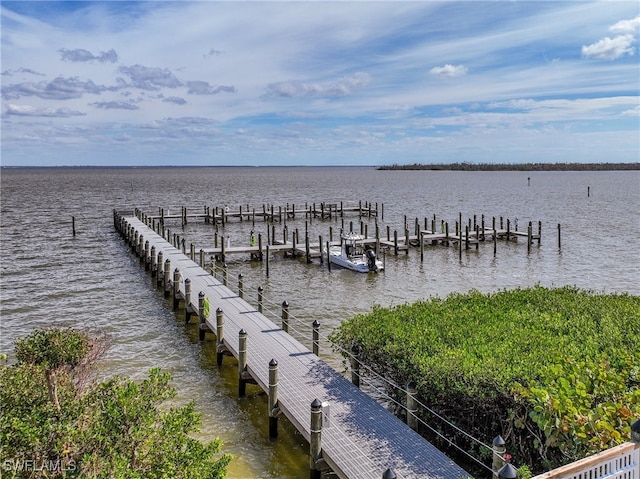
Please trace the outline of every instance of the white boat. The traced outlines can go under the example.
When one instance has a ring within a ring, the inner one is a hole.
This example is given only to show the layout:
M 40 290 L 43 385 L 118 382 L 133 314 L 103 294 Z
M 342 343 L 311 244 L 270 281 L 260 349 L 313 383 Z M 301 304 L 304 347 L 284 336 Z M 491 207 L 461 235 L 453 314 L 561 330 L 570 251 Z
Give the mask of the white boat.
M 383 269 L 383 262 L 376 259 L 375 251 L 368 246 L 364 246 L 364 237 L 355 233 L 341 234 L 341 246 L 332 246 L 330 249 L 329 260 L 333 263 L 345 268 L 364 273 L 373 272 L 377 272 Z

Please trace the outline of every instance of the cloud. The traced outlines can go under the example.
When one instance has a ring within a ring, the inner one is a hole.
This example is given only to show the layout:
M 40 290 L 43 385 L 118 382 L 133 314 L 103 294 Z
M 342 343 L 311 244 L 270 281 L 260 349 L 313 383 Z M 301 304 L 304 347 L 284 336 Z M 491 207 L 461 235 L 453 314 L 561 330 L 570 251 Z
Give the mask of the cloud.
M 371 76 L 367 73 L 362 72 L 358 72 L 352 75 L 343 77 L 334 82 L 314 83 L 310 83 L 295 81 L 273 83 L 268 86 L 265 96 L 269 97 L 271 96 L 291 98 L 294 97 L 317 96 L 336 97 L 349 95 L 355 90 L 367 86 L 371 80 Z
M 180 105 L 184 105 L 188 102 L 184 99 L 180 97 L 171 96 L 171 97 L 164 98 L 162 101 L 166 103 L 172 103 Z
M 101 52 L 97 56 L 86 50 L 82 49 L 77 49 L 71 50 L 63 48 L 57 51 L 61 54 L 61 58 L 63 61 L 78 62 L 83 62 L 98 61 L 103 63 L 106 62 L 116 63 L 118 60 L 118 56 L 115 50 L 112 49 L 107 52 Z
M 614 60 L 623 56 L 626 54 L 631 55 L 635 54 L 632 45 L 636 38 L 630 34 L 626 34 L 624 35 L 620 35 L 613 38 L 606 37 L 593 44 L 582 47 L 582 55 L 586 58 L 593 58 L 607 60 Z
M 640 30 L 640 15 L 630 20 L 623 20 L 610 27 L 609 30 L 615 33 L 627 34 L 634 34 Z
M 139 108 L 138 106 L 130 102 L 124 102 L 111 101 L 107 102 L 95 102 L 90 104 L 102 109 L 117 109 L 134 110 L 138 110 Z
M 188 81 L 186 84 L 189 89 L 188 92 L 189 94 L 202 95 L 213 95 L 222 92 L 235 93 L 236 91 L 235 87 L 231 86 L 223 86 L 223 85 L 212 87 L 208 82 L 202 81 Z
M 157 90 L 162 87 L 175 88 L 183 86 L 182 82 L 166 68 L 148 67 L 137 64 L 131 67 L 121 66 L 118 70 L 128 76 L 135 87 L 147 90 Z
M 25 82 L 2 87 L 2 97 L 5 99 L 16 99 L 26 96 L 34 96 L 45 99 L 64 100 L 79 98 L 86 93 L 99 94 L 108 89 L 100 85 L 96 85 L 92 80 L 82 81 L 76 78 L 68 78 L 58 77 L 50 82 Z
M 468 71 L 468 68 L 462 65 L 455 66 L 450 64 L 445 65 L 440 67 L 435 67 L 431 69 L 429 73 L 432 75 L 443 78 L 452 78 L 466 75 Z
M 209 51 L 207 54 L 203 55 L 204 57 L 211 56 L 218 56 L 223 54 L 223 52 L 213 48 L 209 50 Z
M 19 68 L 15 70 L 7 70 L 3 71 L 0 75 L 5 76 L 13 76 L 14 73 L 25 73 L 34 75 L 39 76 L 46 76 L 45 74 L 37 72 L 31 69 L 27 68 Z
M 36 107 L 25 105 L 21 105 L 7 104 L 5 114 L 9 115 L 35 117 L 63 117 L 61 118 L 76 116 L 84 116 L 86 114 L 76 110 L 71 110 L 67 108 L 60 108 L 56 109 L 44 107 Z

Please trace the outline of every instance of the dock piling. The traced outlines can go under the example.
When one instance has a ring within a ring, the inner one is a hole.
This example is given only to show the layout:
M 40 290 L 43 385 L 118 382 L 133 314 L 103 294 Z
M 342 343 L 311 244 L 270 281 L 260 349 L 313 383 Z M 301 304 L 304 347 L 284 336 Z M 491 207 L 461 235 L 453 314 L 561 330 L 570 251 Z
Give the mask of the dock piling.
M 269 363 L 269 374 L 268 397 L 269 419 L 269 437 L 274 438 L 278 436 L 278 417 L 280 413 L 278 402 L 278 363 L 274 358 Z
M 360 351 L 360 347 L 357 345 L 353 345 L 351 349 L 350 363 L 351 371 L 351 381 L 356 387 L 360 388 L 360 362 L 358 358 Z
M 246 348 L 247 344 L 247 333 L 244 329 L 240 329 L 239 334 L 238 361 L 238 375 L 239 379 L 238 390 L 238 396 L 243 398 L 246 394 L 246 381 L 244 377 L 247 370 Z
M 224 346 L 224 320 L 223 311 L 221 308 L 217 308 L 216 313 L 216 337 L 217 345 L 216 349 L 217 355 L 217 365 L 221 367 L 223 360 L 223 355 L 226 348 Z
M 289 303 L 285 300 L 282 304 L 282 311 L 281 315 L 282 321 L 282 329 L 284 332 L 288 332 L 289 320 Z
M 310 438 L 310 479 L 321 479 L 321 470 L 319 466 L 322 456 L 322 442 L 321 438 L 322 422 L 322 404 L 320 400 L 316 398 L 311 404 Z
M 417 395 L 416 384 L 413 380 L 407 384 L 407 395 L 406 399 L 407 417 L 407 424 L 412 430 L 418 431 L 418 419 L 416 414 L 418 410 L 418 406 L 416 396 Z
M 318 320 L 314 320 L 312 324 L 312 345 L 313 353 L 317 356 L 319 356 L 319 331 L 320 323 Z

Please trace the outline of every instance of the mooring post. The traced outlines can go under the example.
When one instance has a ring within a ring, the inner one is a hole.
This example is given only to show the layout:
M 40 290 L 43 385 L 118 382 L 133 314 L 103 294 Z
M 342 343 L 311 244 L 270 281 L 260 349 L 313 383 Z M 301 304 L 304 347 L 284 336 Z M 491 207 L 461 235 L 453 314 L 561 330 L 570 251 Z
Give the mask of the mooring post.
M 493 479 L 498 479 L 498 472 L 505 464 L 504 455 L 506 451 L 506 447 L 504 439 L 499 435 L 494 438 L 492 443 L 493 449 L 492 448 L 493 454 L 492 467 L 493 475 Z
M 137 254 L 138 255 L 140 260 L 140 264 L 144 264 L 144 236 L 140 234 L 139 239 L 139 243 L 136 250 Z
M 217 345 L 216 349 L 217 353 L 217 365 L 221 366 L 223 361 L 224 343 L 224 320 L 223 311 L 221 308 L 217 308 L 216 313 L 216 339 Z
M 289 320 L 289 304 L 286 300 L 282 302 L 282 311 L 281 315 L 282 321 L 282 330 L 286 332 L 288 332 Z
M 151 247 L 150 252 L 151 271 L 151 277 L 153 278 L 156 276 L 157 272 L 157 264 L 156 249 L 155 245 Z
M 75 238 L 76 234 L 75 221 L 75 216 L 72 216 L 72 234 Z
M 496 256 L 497 250 L 497 232 L 494 225 L 493 234 L 493 252 L 494 256 Z
M 407 395 L 406 399 L 407 415 L 407 424 L 412 430 L 418 431 L 418 422 L 417 411 L 418 411 L 416 383 L 412 381 L 407 384 Z
M 191 282 L 190 278 L 186 278 L 184 282 L 185 286 L 185 324 L 189 323 L 191 316 Z
M 274 438 L 278 436 L 278 418 L 279 414 L 278 395 L 278 363 L 274 358 L 269 363 L 269 373 L 268 396 L 269 418 L 269 437 Z
M 561 225 L 559 222 L 557 226 L 558 234 L 558 249 L 561 249 Z
M 258 235 L 258 259 L 259 261 L 263 261 L 263 244 L 262 235 L 260 232 Z
M 313 353 L 317 356 L 319 356 L 319 331 L 320 323 L 318 320 L 314 320 L 312 324 L 312 345 Z
M 350 363 L 351 371 L 351 381 L 356 387 L 360 388 L 360 362 L 358 358 L 360 351 L 360 347 L 357 345 L 353 345 L 351 349 Z
M 528 224 L 527 237 L 527 253 L 529 254 L 531 250 L 531 245 L 533 241 L 532 236 L 532 223 L 530 220 Z
M 165 261 L 164 272 L 164 280 L 163 278 L 164 294 L 165 298 L 168 298 L 170 293 L 171 288 L 170 290 L 171 266 L 171 262 L 169 258 Z
M 246 352 L 247 344 L 247 333 L 243 328 L 239 332 L 238 362 L 238 376 L 239 380 L 238 387 L 238 396 L 243 398 L 246 394 L 246 381 L 244 377 L 247 370 L 247 361 L 246 357 L 247 351 Z
M 324 264 L 324 256 L 322 253 L 323 238 L 322 235 L 319 235 L 319 240 L 318 247 L 320 251 L 320 264 Z
M 164 268 L 163 257 L 163 253 L 164 252 L 160 251 L 157 256 L 157 262 L 156 283 L 156 287 L 159 287 L 162 283 L 162 282 L 164 275 L 164 271 L 163 266 Z
M 263 313 L 263 294 L 264 288 L 261 286 L 259 286 L 258 289 L 258 311 L 259 313 Z
M 322 420 L 322 404 L 320 400 L 316 398 L 311 404 L 310 438 L 310 479 L 321 479 L 321 471 L 319 465 L 320 460 L 322 456 L 322 444 L 321 440 Z
M 331 271 L 331 262 L 330 258 L 331 254 L 330 249 L 330 241 L 327 241 L 326 244 L 327 263 L 328 272 L 329 271 Z
M 243 279 L 243 275 L 240 273 L 238 276 L 238 294 L 240 298 L 243 298 L 244 296 L 244 290 Z
M 206 323 L 206 319 L 209 313 L 209 305 L 204 292 L 200 291 L 198 295 L 198 316 L 199 340 L 202 341 L 205 339 L 205 334 L 208 329 L 208 327 Z
M 420 231 L 419 235 L 420 249 L 420 259 L 422 263 L 424 260 L 424 242 L 422 233 Z
M 394 255 L 398 256 L 398 235 L 397 230 L 394 230 Z
M 539 246 L 541 242 L 541 227 L 542 229 L 541 223 L 543 222 L 539 221 L 538 222 L 538 236 L 537 241 Z
M 180 273 L 178 268 L 174 269 L 172 286 L 173 292 L 173 309 L 175 312 L 178 308 L 179 302 L 179 292 Z

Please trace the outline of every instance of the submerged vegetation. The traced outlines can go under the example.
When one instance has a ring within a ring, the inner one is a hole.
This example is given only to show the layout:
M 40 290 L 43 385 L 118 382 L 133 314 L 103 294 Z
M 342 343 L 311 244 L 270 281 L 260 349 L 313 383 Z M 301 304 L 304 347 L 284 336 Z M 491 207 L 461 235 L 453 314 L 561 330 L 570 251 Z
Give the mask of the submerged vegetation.
M 619 170 L 640 170 L 640 162 L 636 163 L 519 163 L 470 163 L 465 162 L 461 163 L 425 164 L 418 163 L 401 165 L 397 164 L 377 167 L 378 170 L 441 170 L 464 171 L 596 171 Z
M 148 378 L 139 383 L 119 376 L 100 382 L 90 381 L 88 367 L 104 348 L 104 343 L 94 340 L 83 332 L 67 329 L 36 330 L 27 337 L 16 341 L 17 365 L 0 366 L 0 462 L 3 468 L 3 477 L 31 478 L 36 477 L 127 478 L 224 478 L 231 456 L 220 452 L 222 444 L 218 438 L 207 445 L 192 437 L 198 429 L 200 419 L 192 402 L 184 406 L 165 407 L 165 403 L 175 398 L 177 393 L 169 384 L 171 375 L 158 369 L 151 369 Z
M 566 463 L 629 440 L 631 424 L 640 414 L 640 297 L 623 294 L 600 294 L 568 287 L 550 289 L 538 286 L 486 294 L 475 291 L 387 309 L 376 306 L 371 313 L 357 316 L 343 323 L 332 337 L 345 351 L 357 346 L 361 361 L 397 384 L 415 383 L 421 401 L 475 437 L 487 440 L 501 433 L 506 440 L 515 465 L 528 464 L 535 473 Z M 390 392 L 400 404 L 405 400 L 396 392 Z M 433 425 L 432 419 L 423 411 L 424 421 Z

